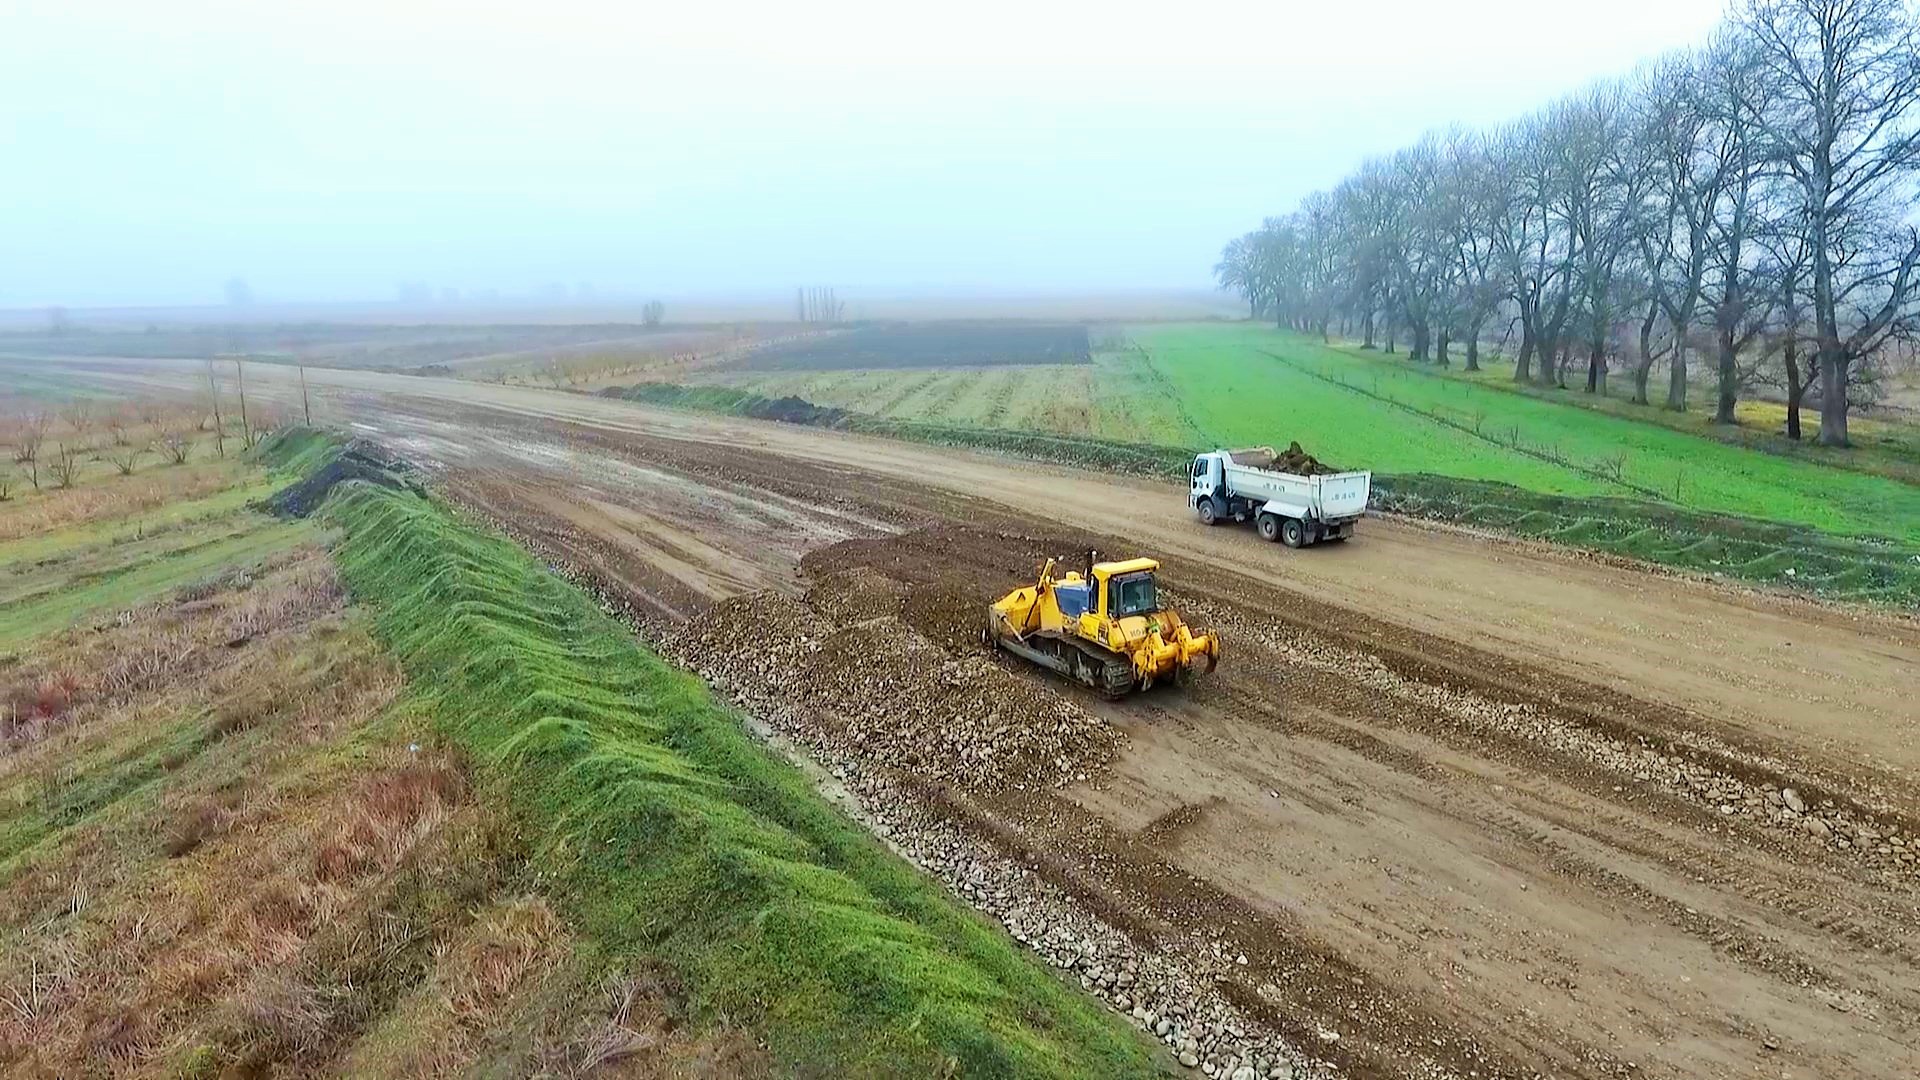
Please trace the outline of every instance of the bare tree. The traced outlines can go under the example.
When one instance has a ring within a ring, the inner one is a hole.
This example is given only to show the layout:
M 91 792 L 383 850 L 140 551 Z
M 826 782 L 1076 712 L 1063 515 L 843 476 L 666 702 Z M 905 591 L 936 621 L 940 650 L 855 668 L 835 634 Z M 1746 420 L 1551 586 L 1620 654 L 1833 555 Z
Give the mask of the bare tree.
M 205 362 L 208 384 L 209 404 L 212 417 L 214 439 L 218 456 L 224 459 L 224 424 L 221 412 L 220 396 L 215 363 L 211 358 Z
M 1343 253 L 1339 266 L 1343 305 L 1358 318 L 1363 336 L 1362 349 L 1373 349 L 1382 328 L 1392 351 L 1392 282 L 1400 241 L 1400 203 L 1386 169 L 1376 160 L 1340 184 L 1332 194 L 1340 216 L 1336 236 Z
M 836 323 L 842 320 L 845 305 L 838 300 L 835 290 L 829 286 L 801 287 L 797 293 L 796 308 L 799 321 L 806 323 Z
M 1562 167 L 1567 155 L 1555 144 L 1567 137 L 1565 110 L 1558 113 L 1543 113 L 1507 129 L 1498 140 L 1494 157 L 1499 180 L 1508 195 L 1495 218 L 1493 235 L 1509 298 L 1515 306 L 1522 337 L 1513 374 L 1515 382 L 1558 381 L 1555 356 L 1571 305 L 1579 250 L 1568 220 L 1566 194 L 1569 188 Z
M 1649 227 L 1640 232 L 1641 260 L 1653 300 L 1666 318 L 1670 340 L 1667 408 L 1683 412 L 1687 405 L 1687 351 L 1707 272 L 1710 210 L 1717 198 L 1722 177 L 1701 152 L 1707 126 L 1707 115 L 1697 106 L 1697 55 L 1675 54 L 1650 69 L 1638 96 L 1640 137 L 1645 141 L 1652 172 L 1649 181 Z M 1648 404 L 1644 367 L 1636 372 L 1635 403 Z
M 1760 141 L 1758 117 L 1768 109 L 1768 80 L 1762 78 L 1750 38 L 1726 27 L 1697 58 L 1690 105 L 1702 118 L 1697 151 L 1710 181 L 1704 190 L 1705 262 L 1701 285 L 1706 319 L 1713 343 L 1717 393 L 1714 423 L 1735 424 L 1738 397 L 1754 376 L 1756 364 L 1742 361 L 1767 327 L 1779 295 L 1763 281 L 1769 271 L 1760 239 L 1770 227 L 1770 176 Z
M 1810 260 L 1806 232 L 1795 219 L 1777 220 L 1755 239 L 1766 252 L 1767 286 L 1774 294 L 1772 324 L 1768 332 L 1768 358 L 1778 358 L 1778 368 L 1763 363 L 1755 373 L 1754 381 L 1779 388 L 1786 399 L 1784 432 L 1791 441 L 1802 439 L 1802 411 L 1809 394 L 1816 388 L 1819 372 L 1818 362 L 1810 362 L 1806 350 L 1812 339 L 1807 327 L 1806 285 Z
M 1410 334 L 1409 359 L 1421 363 L 1434 359 L 1436 324 L 1444 352 L 1454 257 L 1451 247 L 1454 232 L 1449 215 L 1452 208 L 1444 198 L 1439 142 L 1429 137 L 1393 156 L 1379 182 L 1386 187 L 1395 206 L 1389 268 L 1399 316 Z
M 85 398 L 76 398 L 67 404 L 63 411 L 63 418 L 75 437 L 84 440 L 92 430 L 94 421 L 93 403 Z
M 57 443 L 52 459 L 47 463 L 47 470 L 56 487 L 63 489 L 72 487 L 78 476 L 81 466 L 80 452 L 66 442 Z
M 657 299 L 648 301 L 642 308 L 642 321 L 644 326 L 654 328 L 661 325 L 664 315 L 664 304 Z
M 118 474 L 124 476 L 131 475 L 137 467 L 139 459 L 144 454 L 144 448 L 130 445 L 115 446 L 107 455 L 107 459 L 115 468 Z
M 48 417 L 43 413 L 36 413 L 28 416 L 23 422 L 13 450 L 15 464 L 30 464 L 37 461 L 44 439 L 48 425 Z
M 14 463 L 19 466 L 36 492 L 41 491 L 40 476 L 40 462 L 45 434 L 49 423 L 45 413 L 38 413 L 27 416 L 13 450 Z
M 248 414 L 244 383 L 244 372 L 242 360 L 235 358 L 235 365 L 243 447 L 248 450 L 252 449 L 256 442 L 254 431 Z
M 154 444 L 155 451 L 170 464 L 179 465 L 187 461 L 193 445 L 192 440 L 178 431 L 162 431 Z
M 11 499 L 16 479 L 12 471 L 8 469 L 0 469 L 0 503 Z
M 1625 299 L 1618 272 L 1621 260 L 1637 242 L 1644 191 L 1650 179 L 1644 160 L 1644 147 L 1631 137 L 1625 86 L 1606 82 L 1576 100 L 1569 136 L 1568 195 L 1569 226 L 1581 255 L 1578 280 L 1588 366 L 1586 392 L 1604 394 L 1616 319 Z
M 1900 220 L 1916 170 L 1920 170 L 1920 134 L 1909 115 L 1920 100 L 1920 51 L 1911 14 L 1902 0 L 1749 0 L 1739 15 L 1741 28 L 1755 41 L 1757 61 L 1770 84 L 1771 106 L 1755 118 L 1793 195 L 1795 215 L 1806 236 L 1809 258 L 1809 312 L 1821 393 L 1821 444 L 1848 446 L 1849 384 L 1857 364 L 1912 327 L 1914 302 L 1920 295 L 1920 233 Z
M 1489 166 L 1484 141 L 1476 136 L 1456 131 L 1448 136 L 1443 148 L 1441 196 L 1452 235 L 1452 295 L 1447 307 L 1456 335 L 1465 340 L 1465 369 L 1479 371 L 1479 349 L 1482 330 L 1500 304 L 1502 294 L 1492 230 L 1504 197 Z M 1444 345 L 1438 359 L 1446 361 Z

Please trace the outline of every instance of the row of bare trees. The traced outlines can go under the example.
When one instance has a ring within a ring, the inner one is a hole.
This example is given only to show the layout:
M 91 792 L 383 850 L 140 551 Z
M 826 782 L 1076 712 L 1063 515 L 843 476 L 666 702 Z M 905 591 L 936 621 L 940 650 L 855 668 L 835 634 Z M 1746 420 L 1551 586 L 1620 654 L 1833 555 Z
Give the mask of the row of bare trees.
M 1920 185 L 1920 53 L 1915 12 L 1905 0 L 1741 0 L 1707 45 L 1653 62 L 1627 79 L 1602 83 L 1495 131 L 1440 133 L 1363 166 L 1339 185 L 1227 245 L 1215 273 L 1260 316 L 1326 337 L 1335 323 L 1370 347 L 1405 340 L 1411 359 L 1447 365 L 1457 343 L 1477 369 L 1483 340 L 1508 343 L 1516 379 L 1561 387 L 1584 360 L 1586 390 L 1603 394 L 1614 363 L 1627 365 L 1636 403 L 1647 404 L 1653 369 L 1667 364 L 1666 406 L 1687 409 L 1689 352 L 1703 354 L 1715 379 L 1715 421 L 1733 424 L 1738 398 L 1757 384 L 1778 386 L 1788 405 L 1787 435 L 1799 439 L 1802 401 L 1818 401 L 1822 444 L 1847 445 L 1849 413 L 1868 394 L 1875 364 L 1920 324 L 1920 236 L 1910 216 Z
M 829 286 L 801 287 L 796 290 L 795 317 L 799 323 L 820 323 L 831 324 L 841 322 L 845 315 L 845 303 L 838 298 L 836 290 Z
M 10 498 L 23 482 L 35 491 L 73 487 L 87 461 L 104 461 L 120 475 L 132 475 L 149 455 L 165 464 L 186 464 L 197 446 L 210 442 L 214 454 L 224 459 L 230 439 L 238 441 L 243 449 L 251 450 L 266 433 L 282 425 L 277 412 L 248 401 L 244 365 L 235 361 L 230 381 L 223 377 L 224 362 L 207 361 L 205 389 L 195 404 L 155 399 L 103 404 L 82 397 L 58 407 L 0 420 L 0 445 L 7 448 L 13 469 L 0 465 L 0 502 Z M 300 373 L 300 413 L 303 421 L 311 424 L 311 408 L 303 368 Z M 229 401 L 237 403 L 237 414 L 229 408 Z
M 87 407 L 21 416 L 0 427 L 0 441 L 8 445 L 12 469 L 0 464 L 0 502 L 10 498 L 22 480 L 36 492 L 50 488 L 61 489 L 73 487 L 88 461 L 105 461 L 120 475 L 132 475 L 149 454 L 171 464 L 185 464 L 196 444 L 195 429 L 204 430 L 208 422 L 176 411 L 168 411 L 155 404 L 143 403 L 110 410 L 97 427 Z

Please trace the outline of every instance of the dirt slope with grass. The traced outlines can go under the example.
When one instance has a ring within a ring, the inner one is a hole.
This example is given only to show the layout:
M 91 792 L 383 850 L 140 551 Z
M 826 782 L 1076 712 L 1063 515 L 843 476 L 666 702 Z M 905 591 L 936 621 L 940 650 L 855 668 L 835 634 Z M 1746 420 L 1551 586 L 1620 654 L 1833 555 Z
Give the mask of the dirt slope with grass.
M 249 455 L 155 475 L 152 486 L 106 480 L 0 508 L 5 640 L 0 662 L 0 1073 L 23 1076 L 136 1075 L 1147 1076 L 1162 1070 L 1150 1046 L 848 821 L 689 678 L 643 650 L 590 600 L 508 543 L 457 520 L 372 449 L 296 433 Z M 308 517 L 280 520 L 238 500 L 279 489 L 269 504 Z

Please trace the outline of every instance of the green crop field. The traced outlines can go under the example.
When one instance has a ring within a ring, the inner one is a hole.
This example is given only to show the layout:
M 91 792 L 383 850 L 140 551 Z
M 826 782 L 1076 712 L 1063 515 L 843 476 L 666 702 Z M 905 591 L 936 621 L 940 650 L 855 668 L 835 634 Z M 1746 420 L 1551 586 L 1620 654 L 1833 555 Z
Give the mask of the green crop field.
M 1920 541 L 1920 488 L 1892 478 L 1749 447 L 1599 409 L 1575 408 L 1473 379 L 1441 377 L 1397 359 L 1328 345 L 1248 323 L 1138 326 L 1127 331 L 1130 347 L 1095 352 L 1094 364 L 725 374 L 710 380 L 773 399 L 787 395 L 894 421 L 1060 433 L 1118 442 L 1184 447 L 1300 443 L 1328 462 L 1393 475 L 1422 474 L 1501 483 L 1544 495 L 1623 498 L 1814 528 L 1837 535 Z
M 1730 514 L 1812 526 L 1835 534 L 1920 540 L 1920 487 L 1728 444 L 1664 427 L 1426 374 L 1392 359 L 1358 355 L 1260 326 L 1156 327 L 1137 331 L 1135 339 L 1176 389 L 1182 402 L 1212 440 L 1230 444 L 1300 441 L 1325 459 L 1390 473 L 1417 472 L 1501 482 L 1548 494 L 1596 494 L 1664 501 L 1689 510 Z

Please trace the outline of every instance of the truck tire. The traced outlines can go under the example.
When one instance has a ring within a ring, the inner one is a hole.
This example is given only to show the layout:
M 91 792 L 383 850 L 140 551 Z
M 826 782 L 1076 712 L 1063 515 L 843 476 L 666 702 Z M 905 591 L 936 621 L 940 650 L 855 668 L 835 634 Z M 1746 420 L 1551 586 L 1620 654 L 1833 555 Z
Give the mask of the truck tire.
M 1196 511 L 1200 521 L 1203 525 L 1212 526 L 1218 522 L 1218 512 L 1211 497 L 1202 497 L 1197 504 Z
M 1306 528 L 1303 522 L 1295 518 L 1283 518 L 1280 523 L 1280 541 L 1289 548 L 1301 548 L 1306 543 Z
M 1279 540 L 1281 536 L 1281 522 L 1277 515 L 1270 513 L 1262 513 L 1257 518 L 1256 525 L 1260 536 L 1270 542 Z

